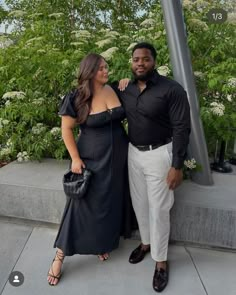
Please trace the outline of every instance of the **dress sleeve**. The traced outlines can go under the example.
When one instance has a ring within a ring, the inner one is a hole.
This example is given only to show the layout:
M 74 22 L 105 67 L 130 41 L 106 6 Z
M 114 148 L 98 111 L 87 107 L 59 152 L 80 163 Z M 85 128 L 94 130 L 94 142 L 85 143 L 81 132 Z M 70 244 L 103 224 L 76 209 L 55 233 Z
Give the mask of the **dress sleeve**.
M 77 118 L 77 114 L 75 106 L 75 100 L 77 92 L 78 91 L 71 91 L 71 92 L 65 95 L 61 103 L 58 114 L 62 116 L 70 116 L 74 118 Z

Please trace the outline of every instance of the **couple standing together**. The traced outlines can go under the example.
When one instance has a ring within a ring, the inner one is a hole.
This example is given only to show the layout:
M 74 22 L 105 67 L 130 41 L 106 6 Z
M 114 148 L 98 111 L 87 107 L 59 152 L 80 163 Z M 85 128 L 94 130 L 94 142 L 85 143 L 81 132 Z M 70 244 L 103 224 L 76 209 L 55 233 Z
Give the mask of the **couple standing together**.
M 165 288 L 168 282 L 168 266 L 167 257 L 170 228 L 170 210 L 174 201 L 173 191 L 182 181 L 182 168 L 189 139 L 190 127 L 190 112 L 186 92 L 177 82 L 158 74 L 156 70 L 156 50 L 150 43 L 138 43 L 132 50 L 132 65 L 133 79 L 123 89 L 119 88 L 118 83 L 113 83 L 112 88 L 106 84 L 108 80 L 108 69 L 107 64 L 103 57 L 97 54 L 90 54 L 83 59 L 80 65 L 77 89 L 64 97 L 59 113 L 62 117 L 62 136 L 72 160 L 71 169 L 73 173 L 81 173 L 84 166 L 93 172 L 87 195 L 83 199 L 77 200 L 68 199 L 58 233 L 54 245 L 58 250 L 48 273 L 48 281 L 50 285 L 55 285 L 59 282 L 61 275 L 61 269 L 64 257 L 76 254 L 96 254 L 102 261 L 108 259 L 110 252 L 118 247 L 122 224 L 124 206 L 125 176 L 126 162 L 128 158 L 128 172 L 131 200 L 137 220 L 141 238 L 141 243 L 130 255 L 129 262 L 134 264 L 142 261 L 146 254 L 150 251 L 152 259 L 156 262 L 152 284 L 155 291 L 160 292 Z M 80 134 L 76 142 L 73 133 L 73 129 L 78 123 L 80 127 Z M 128 122 L 128 138 L 123 128 L 121 121 L 126 118 Z

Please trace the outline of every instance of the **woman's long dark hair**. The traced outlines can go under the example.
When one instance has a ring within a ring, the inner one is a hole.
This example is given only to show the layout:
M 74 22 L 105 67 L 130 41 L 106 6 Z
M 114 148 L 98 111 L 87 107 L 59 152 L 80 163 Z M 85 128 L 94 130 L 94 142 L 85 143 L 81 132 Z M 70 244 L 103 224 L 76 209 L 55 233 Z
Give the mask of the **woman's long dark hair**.
M 86 121 L 87 117 L 89 114 L 91 107 L 92 100 L 93 94 L 93 86 L 92 81 L 98 70 L 101 62 L 104 58 L 101 55 L 93 53 L 90 53 L 82 59 L 79 70 L 78 81 L 78 94 L 75 100 L 75 106 L 77 113 L 77 122 L 80 124 Z

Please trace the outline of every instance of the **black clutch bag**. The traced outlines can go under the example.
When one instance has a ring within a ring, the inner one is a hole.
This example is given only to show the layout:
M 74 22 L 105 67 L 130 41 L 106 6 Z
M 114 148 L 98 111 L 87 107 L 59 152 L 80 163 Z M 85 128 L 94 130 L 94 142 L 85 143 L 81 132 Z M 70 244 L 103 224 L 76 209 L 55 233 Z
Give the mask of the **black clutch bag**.
M 82 170 L 82 174 L 77 174 L 70 171 L 63 175 L 63 185 L 65 194 L 69 197 L 76 200 L 77 199 L 81 199 L 85 196 L 88 189 L 88 186 L 91 180 L 92 172 L 86 168 Z

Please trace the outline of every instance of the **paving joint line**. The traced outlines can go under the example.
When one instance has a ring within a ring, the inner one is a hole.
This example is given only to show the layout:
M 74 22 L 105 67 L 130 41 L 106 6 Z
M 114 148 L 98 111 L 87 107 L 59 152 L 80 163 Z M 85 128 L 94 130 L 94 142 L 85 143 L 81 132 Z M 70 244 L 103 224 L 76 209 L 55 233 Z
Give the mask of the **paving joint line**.
M 190 251 L 189 251 L 187 247 L 184 246 L 185 251 L 186 251 L 189 256 L 191 260 L 198 275 L 200 281 L 203 287 L 206 294 L 207 295 L 209 295 L 205 286 L 202 279 L 199 271 L 195 263 Z
M 17 259 L 16 260 L 15 264 L 14 264 L 8 277 L 6 282 L 5 283 L 1 292 L 0 295 L 2 295 L 9 279 L 10 274 L 11 274 L 20 258 L 26 246 L 26 245 L 28 242 L 30 238 L 35 227 L 32 227 L 32 229 L 22 249 Z

